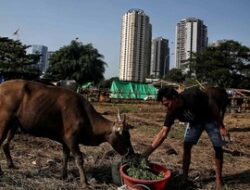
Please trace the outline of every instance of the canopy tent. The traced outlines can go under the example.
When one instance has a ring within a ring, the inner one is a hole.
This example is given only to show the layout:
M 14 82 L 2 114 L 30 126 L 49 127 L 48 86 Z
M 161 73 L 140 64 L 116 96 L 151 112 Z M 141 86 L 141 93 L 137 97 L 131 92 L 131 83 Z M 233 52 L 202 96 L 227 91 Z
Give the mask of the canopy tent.
M 154 80 L 153 85 L 161 88 L 164 87 L 169 87 L 178 88 L 179 86 L 179 84 L 172 82 L 160 79 L 160 80 L 155 81 Z
M 91 82 L 87 82 L 83 84 L 79 87 L 83 89 L 84 89 L 88 88 L 93 87 L 93 83 Z
M 146 99 L 150 98 L 152 99 L 156 99 L 157 90 L 153 85 L 149 84 L 137 83 L 133 82 L 119 81 L 113 81 L 111 86 L 110 93 L 111 91 L 110 98 L 121 99 Z

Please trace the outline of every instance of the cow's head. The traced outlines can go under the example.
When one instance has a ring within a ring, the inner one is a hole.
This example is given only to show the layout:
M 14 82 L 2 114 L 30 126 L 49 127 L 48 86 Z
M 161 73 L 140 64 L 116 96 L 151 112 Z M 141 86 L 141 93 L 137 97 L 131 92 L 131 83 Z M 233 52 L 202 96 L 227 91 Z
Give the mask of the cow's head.
M 112 132 L 110 142 L 113 148 L 121 155 L 129 155 L 134 154 L 134 151 L 130 140 L 130 136 L 129 129 L 133 128 L 132 127 L 132 126 L 126 123 L 126 117 L 124 114 L 121 119 L 121 117 L 118 111 L 117 120 L 113 125 Z

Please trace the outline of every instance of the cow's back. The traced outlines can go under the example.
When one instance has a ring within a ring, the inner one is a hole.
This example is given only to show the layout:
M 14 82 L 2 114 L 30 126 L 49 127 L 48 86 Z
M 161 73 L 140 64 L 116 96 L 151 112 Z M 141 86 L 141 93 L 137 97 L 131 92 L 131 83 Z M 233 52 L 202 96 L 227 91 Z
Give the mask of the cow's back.
M 225 109 L 229 103 L 229 97 L 225 89 L 224 88 L 216 87 L 208 87 L 206 90 L 206 92 L 210 98 L 212 98 L 216 103 L 219 107 L 219 108 L 223 108 Z
M 19 105 L 22 100 L 24 93 L 23 95 L 23 90 L 22 90 L 24 85 L 24 81 L 20 80 L 12 80 L 2 83 L 0 86 L 0 105 L 1 109 L 12 111 L 16 111 Z
M 208 93 L 209 98 L 215 102 L 219 109 L 222 121 L 224 120 L 224 116 L 228 105 L 230 104 L 230 100 L 228 95 L 226 91 L 226 89 L 218 87 L 208 87 L 206 90 L 207 95 Z
M 15 119 L 21 128 L 25 131 L 33 135 L 38 136 L 47 137 L 54 140 L 61 141 L 67 136 L 78 134 L 79 138 L 79 142 L 86 145 L 96 145 L 103 141 L 103 137 L 102 135 L 106 129 L 102 126 L 111 126 L 112 122 L 106 119 L 96 111 L 90 103 L 80 95 L 68 89 L 55 86 L 47 85 L 41 83 L 22 80 L 11 80 L 13 81 L 8 81 L 0 85 L 0 105 L 1 107 L 0 112 L 7 112 L 10 114 L 8 119 Z M 102 136 L 102 138 L 96 138 L 96 136 Z M 0 120 L 1 118 L 1 113 L 0 114 Z
M 65 130 L 63 126 L 64 121 L 76 120 L 84 111 L 81 104 L 81 97 L 74 92 L 63 88 L 45 85 L 40 83 L 22 80 L 12 80 L 4 83 L 0 85 L 0 100 L 2 109 L 7 111 L 13 115 L 11 116 L 16 118 L 21 128 L 30 133 L 37 136 L 43 136 L 56 139 L 62 138 L 63 134 Z

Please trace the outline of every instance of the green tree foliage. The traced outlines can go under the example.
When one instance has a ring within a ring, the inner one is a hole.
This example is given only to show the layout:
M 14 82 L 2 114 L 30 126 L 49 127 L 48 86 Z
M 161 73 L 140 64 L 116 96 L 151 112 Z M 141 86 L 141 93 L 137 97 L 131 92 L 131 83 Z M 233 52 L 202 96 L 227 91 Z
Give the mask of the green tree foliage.
M 232 40 L 228 40 L 214 47 L 209 47 L 205 50 L 201 52 L 194 54 L 195 58 L 192 62 L 192 67 L 195 71 L 195 75 L 199 81 L 204 81 L 212 84 L 226 87 L 241 88 L 250 88 L 250 50 L 248 47 L 244 46 L 237 42 Z
M 109 89 L 111 86 L 113 81 L 115 80 L 119 80 L 119 78 L 117 77 L 112 77 L 112 78 L 105 80 L 103 80 L 99 82 L 99 86 L 100 88 L 104 88 Z
M 93 48 L 92 44 L 83 45 L 82 43 L 74 40 L 70 45 L 63 47 L 54 53 L 51 58 L 49 67 L 47 72 L 46 77 L 51 77 L 55 78 L 59 80 L 74 80 L 78 83 L 81 84 L 85 82 L 89 82 L 90 81 L 96 83 L 104 79 L 105 66 L 108 65 L 102 60 L 103 56 L 99 53 L 97 49 Z
M 164 79 L 174 82 L 181 83 L 185 80 L 186 77 L 185 74 L 183 74 L 181 69 L 174 68 L 172 69 L 165 75 Z
M 39 76 L 39 71 L 36 65 L 39 59 L 39 55 L 27 54 L 26 53 L 27 48 L 31 46 L 23 45 L 20 41 L 16 41 L 11 39 L 0 37 L 0 74 L 4 76 L 5 80 L 12 79 L 22 78 L 27 79 L 37 79 Z

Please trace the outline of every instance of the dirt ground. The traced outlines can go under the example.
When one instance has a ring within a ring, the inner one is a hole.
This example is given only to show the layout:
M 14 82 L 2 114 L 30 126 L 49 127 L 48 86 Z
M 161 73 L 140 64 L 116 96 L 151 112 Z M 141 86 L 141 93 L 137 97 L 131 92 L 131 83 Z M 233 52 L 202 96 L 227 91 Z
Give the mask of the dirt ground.
M 2 168 L 5 173 L 0 178 L 0 189 L 7 190 L 72 190 L 81 189 L 78 172 L 72 157 L 69 166 L 69 170 L 68 177 L 65 181 L 60 178 L 62 163 L 62 149 L 61 145 L 53 141 L 43 138 L 32 137 L 26 134 L 17 134 L 14 138 L 11 144 L 11 152 L 14 162 L 18 168 L 16 169 L 8 169 L 5 160 L 4 155 L 0 152 L 0 161 Z M 214 185 L 215 170 L 214 161 L 214 153 L 210 142 L 206 133 L 204 132 L 198 144 L 193 148 L 192 155 L 192 161 L 190 171 L 190 186 L 185 188 L 180 185 L 180 181 L 182 164 L 182 152 L 183 136 L 185 127 L 181 123 L 176 122 L 171 131 L 168 138 L 164 142 L 150 157 L 150 161 L 158 163 L 170 169 L 172 173 L 171 179 L 168 185 L 168 190 L 188 189 L 192 190 L 205 189 L 213 189 Z M 240 113 L 226 113 L 225 122 L 231 136 L 231 141 L 224 148 L 225 152 L 224 157 L 223 179 L 225 184 L 225 190 L 242 189 L 246 190 L 250 188 L 250 112 Z M 128 117 L 128 123 L 135 127 L 131 132 L 132 143 L 136 152 L 140 153 L 144 151 L 147 145 L 149 145 L 155 135 L 163 123 L 165 113 L 165 109 L 160 105 L 152 103 L 129 104 L 109 103 L 94 103 L 95 108 L 107 118 L 115 120 L 117 110 L 119 109 L 121 113 L 125 113 Z M 113 183 L 112 178 L 111 165 L 121 158 L 111 147 L 109 144 L 105 143 L 97 147 L 90 147 L 80 146 L 85 159 L 84 164 L 88 179 L 93 188 L 99 190 L 116 190 L 118 186 Z

